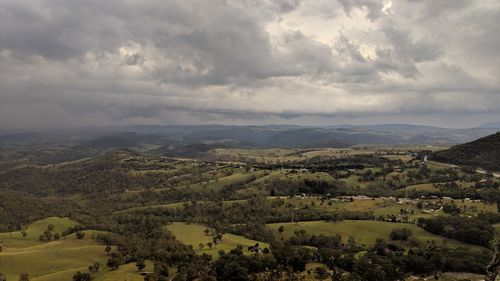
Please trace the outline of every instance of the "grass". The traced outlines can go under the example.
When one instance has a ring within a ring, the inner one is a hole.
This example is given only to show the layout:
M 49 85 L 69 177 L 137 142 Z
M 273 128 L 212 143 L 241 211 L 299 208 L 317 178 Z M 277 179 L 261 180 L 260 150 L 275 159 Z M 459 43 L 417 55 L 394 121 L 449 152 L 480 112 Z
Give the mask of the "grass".
M 263 173 L 261 172 L 262 173 L 256 172 L 258 173 L 234 173 L 234 174 L 213 180 L 209 181 L 210 182 L 196 184 L 189 186 L 190 188 L 195 190 L 198 189 L 210 189 L 217 190 L 221 189 L 226 186 L 233 184 L 244 183 L 254 176 L 260 177 Z
M 187 245 L 191 245 L 197 254 L 201 254 L 204 253 L 217 257 L 220 250 L 228 251 L 240 245 L 244 247 L 244 252 L 248 255 L 247 247 L 259 243 L 261 248 L 269 247 L 270 246 L 266 243 L 249 239 L 242 236 L 227 233 L 223 235 L 222 241 L 210 249 L 207 245 L 208 242 L 212 242 L 213 237 L 211 234 L 214 230 L 209 228 L 210 234 L 205 234 L 204 231 L 208 227 L 198 224 L 189 224 L 178 222 L 174 222 L 174 223 L 167 225 L 166 228 L 175 235 L 177 239 Z M 201 250 L 198 245 L 202 243 L 206 246 Z
M 444 272 L 439 278 L 439 280 L 444 281 L 462 281 L 466 280 L 471 281 L 484 281 L 486 276 L 482 275 L 470 273 L 450 272 Z M 434 276 L 430 276 L 426 278 L 411 276 L 406 279 L 406 281 L 417 281 L 434 280 Z
M 339 158 L 362 153 L 366 153 L 365 151 L 358 149 L 317 148 L 318 149 L 285 149 L 281 148 L 259 149 L 239 149 L 233 148 L 229 149 L 219 148 L 213 151 L 214 154 L 222 159 L 238 161 L 245 161 L 249 160 L 261 163 L 277 163 L 287 161 L 295 161 L 304 160 L 320 156 L 322 157 Z
M 190 201 L 185 201 L 181 202 L 178 202 L 166 204 L 156 204 L 143 206 L 128 208 L 113 213 L 115 214 L 119 214 L 137 211 L 151 209 L 174 209 L 183 207 L 186 203 L 188 206 L 192 204 L 191 203 Z M 224 206 L 225 205 L 229 205 L 237 203 L 243 203 L 247 201 L 245 199 L 241 199 L 239 200 L 229 200 L 223 201 Z M 210 202 L 215 202 L 213 201 L 197 201 L 197 204 L 202 204 Z
M 407 154 L 399 155 L 401 154 L 393 155 L 384 155 L 383 157 L 393 160 L 401 160 L 405 162 L 411 161 L 414 158 L 411 155 Z
M 49 217 L 51 218 L 48 218 L 36 221 L 29 225 L 25 231 L 29 234 L 25 237 L 23 237 L 20 231 L 13 232 L 7 233 L 0 233 L 0 240 L 5 244 L 3 248 L 21 248 L 25 247 L 38 245 L 40 244 L 39 237 L 47 228 L 48 225 L 51 224 L 55 227 L 53 233 L 57 233 L 61 234 L 64 230 L 71 226 L 79 224 L 78 223 L 68 218 Z
M 293 223 L 277 223 L 267 225 L 270 229 L 274 230 L 276 235 L 280 235 L 277 230 L 280 226 L 284 226 L 283 236 L 288 237 L 293 236 L 296 230 L 306 230 L 308 234 L 315 235 L 323 234 L 330 235 L 340 234 L 345 242 L 352 236 L 359 245 L 373 246 L 378 237 L 387 241 L 390 239 L 389 235 L 392 230 L 396 228 L 407 228 L 411 230 L 414 236 L 422 242 L 433 241 L 437 244 L 443 244 L 444 240 L 449 247 L 467 247 L 480 249 L 481 247 L 460 242 L 455 240 L 432 234 L 413 224 L 400 224 L 387 222 L 354 220 L 347 220 L 335 223 L 322 221 L 317 221 Z
M 116 270 L 110 270 L 106 268 L 96 275 L 93 281 L 118 281 L 116 280 L 123 281 L 144 281 L 144 276 L 140 275 L 138 271 L 135 263 L 130 263 L 128 264 L 122 265 Z M 153 263 L 150 261 L 146 261 L 146 268 L 143 270 L 147 272 L 153 270 Z
M 500 223 L 496 223 L 498 224 L 494 224 L 493 226 L 495 233 L 495 240 L 500 240 Z
M 23 238 L 20 232 L 4 233 L 0 234 L 0 239 L 4 245 L 3 250 L 0 254 L 1 261 L 0 266 L 0 270 L 7 278 L 7 280 L 17 280 L 20 273 L 28 273 L 33 281 L 42 281 L 46 280 L 55 281 L 65 281 L 70 280 L 76 271 L 87 271 L 88 266 L 98 261 L 102 265 L 106 264 L 107 257 L 104 250 L 104 246 L 91 239 L 93 231 L 86 232 L 86 237 L 81 240 L 75 238 L 75 235 L 70 235 L 57 241 L 45 242 L 38 241 L 38 237 L 46 230 L 48 224 L 54 224 L 54 233 L 60 233 L 68 227 L 79 223 L 66 218 L 62 218 L 52 217 L 34 222 L 27 227 L 28 236 Z
M 286 198 L 280 199 L 298 208 L 302 208 L 306 207 L 331 212 L 372 212 L 375 217 L 391 215 L 400 215 L 400 210 L 405 209 L 408 213 L 404 215 L 413 220 L 417 219 L 420 217 L 430 217 L 440 215 L 446 215 L 441 211 L 437 211 L 431 214 L 422 212 L 422 210 L 418 209 L 416 204 L 400 204 L 395 201 L 381 198 L 369 199 L 368 200 L 356 199 L 352 202 L 329 201 L 329 200 L 322 201 L 316 197 L 308 197 L 301 199 L 284 197 Z M 456 199 L 455 200 L 445 199 L 440 200 L 436 199 L 432 200 L 424 200 L 438 204 L 441 202 L 442 204 L 453 203 L 460 207 L 467 206 L 466 211 L 463 215 L 475 216 L 481 212 L 496 212 L 496 204 L 488 204 L 484 202 L 464 201 Z M 274 200 L 271 196 L 268 200 Z
M 434 187 L 435 186 L 431 183 L 426 183 L 424 184 L 420 184 L 407 186 L 406 188 L 403 188 L 403 190 L 410 191 L 414 190 L 415 191 L 423 191 L 434 192 L 438 192 L 439 190 L 438 188 Z

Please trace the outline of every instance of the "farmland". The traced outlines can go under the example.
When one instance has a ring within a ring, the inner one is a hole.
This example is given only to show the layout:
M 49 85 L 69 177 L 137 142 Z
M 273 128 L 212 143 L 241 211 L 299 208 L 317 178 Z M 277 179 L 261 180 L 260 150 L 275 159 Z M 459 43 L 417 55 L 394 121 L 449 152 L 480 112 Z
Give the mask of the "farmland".
M 80 240 L 75 238 L 74 234 L 51 242 L 40 242 L 38 239 L 39 235 L 43 233 L 49 224 L 54 225 L 54 233 L 62 233 L 67 227 L 78 224 L 66 218 L 56 218 L 55 217 L 37 221 L 27 227 L 26 232 L 29 234 L 24 238 L 20 232 L 4 233 L 0 234 L 0 240 L 3 244 L 3 250 L 0 254 L 1 261 L 0 270 L 8 279 L 13 280 L 17 279 L 20 273 L 27 273 L 31 276 L 32 280 L 69 280 L 77 270 L 86 270 L 88 266 L 96 262 L 101 264 L 105 264 L 106 258 L 103 245 L 98 243 L 89 237 Z
M 450 247 L 470 247 L 472 246 L 455 240 L 445 238 L 437 235 L 432 234 L 415 225 L 409 224 L 402 224 L 386 222 L 368 221 L 358 221 L 347 220 L 339 222 L 331 223 L 332 222 L 317 221 L 305 222 L 269 224 L 268 227 L 272 229 L 278 236 L 278 229 L 283 225 L 284 231 L 280 236 L 288 238 L 294 235 L 296 231 L 304 230 L 311 235 L 334 235 L 339 234 L 343 238 L 343 242 L 347 243 L 349 238 L 353 237 L 355 242 L 361 245 L 369 246 L 373 246 L 378 239 L 390 240 L 390 235 L 391 231 L 397 228 L 406 228 L 412 230 L 412 235 L 424 244 L 431 242 L 440 245 L 445 244 Z
M 172 223 L 165 227 L 176 236 L 180 240 L 187 245 L 191 245 L 197 254 L 207 254 L 213 257 L 217 257 L 220 250 L 228 252 L 229 250 L 233 249 L 239 245 L 243 247 L 246 254 L 251 254 L 247 249 L 249 246 L 253 246 L 258 243 L 262 249 L 269 247 L 269 244 L 259 241 L 248 239 L 242 236 L 226 233 L 222 237 L 222 238 L 217 244 L 213 243 L 214 230 L 201 225 L 196 224 L 176 223 Z M 205 233 L 205 229 L 209 229 L 209 233 Z M 198 246 L 203 243 L 203 248 Z M 212 247 L 207 246 L 212 243 Z
M 0 272 L 9 279 L 18 278 L 20 273 L 28 272 L 32 280 L 70 280 L 78 270 L 98 281 L 117 280 L 143 280 L 138 264 L 145 275 L 168 276 L 184 281 L 201 263 L 208 274 L 218 274 L 229 260 L 242 265 L 265 261 L 269 266 L 281 269 L 284 279 L 289 270 L 311 281 L 336 270 L 349 274 L 365 274 L 361 272 L 348 272 L 354 268 L 333 266 L 324 255 L 338 255 L 350 259 L 349 263 L 381 262 L 407 263 L 423 255 L 442 255 L 450 262 L 447 271 L 465 271 L 480 275 L 485 272 L 481 265 L 491 258 L 490 240 L 498 235 L 498 224 L 475 219 L 481 216 L 495 223 L 497 207 L 487 194 L 498 180 L 476 172 L 436 163 L 427 163 L 418 157 L 419 147 L 396 147 L 361 146 L 348 148 L 292 149 L 261 149 L 225 148 L 212 150 L 199 159 L 160 157 L 121 150 L 106 153 L 99 157 L 42 166 L 15 166 L 0 173 L 4 191 L 3 212 L 15 213 L 18 219 L 4 220 L 0 226 L 7 231 L 0 234 L 2 245 Z M 61 237 L 65 230 L 74 225 L 82 225 L 85 238 L 78 239 L 75 232 Z M 402 275 L 409 278 L 413 274 L 427 274 L 431 272 L 414 269 Z M 96 273 L 88 268 L 96 262 L 101 266 Z M 393 235 L 399 231 L 408 235 L 401 240 Z M 49 226 L 52 230 L 50 239 L 43 238 Z M 460 266 L 473 263 L 468 270 Z M 22 203 L 26 209 L 14 208 Z M 32 265 L 28 271 L 24 266 L 28 263 Z M 273 274 L 264 270 L 257 274 Z M 453 263 L 459 255 L 463 260 Z M 58 232 L 59 239 L 52 238 Z

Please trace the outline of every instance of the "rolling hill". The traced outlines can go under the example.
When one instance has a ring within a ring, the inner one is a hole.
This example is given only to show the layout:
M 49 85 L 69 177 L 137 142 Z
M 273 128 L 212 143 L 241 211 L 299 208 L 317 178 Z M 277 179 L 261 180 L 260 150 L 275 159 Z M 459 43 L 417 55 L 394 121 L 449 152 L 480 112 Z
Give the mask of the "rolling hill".
M 432 160 L 460 165 L 467 165 L 482 168 L 491 171 L 500 171 L 500 131 L 494 134 L 465 144 L 457 145 L 445 150 L 437 152 L 431 155 Z
M 356 126 L 349 125 L 337 126 L 289 126 L 285 125 L 245 126 L 206 125 L 192 126 L 138 126 L 87 128 L 41 132 L 27 132 L 12 134 L 3 134 L 0 130 L 0 146 L 10 149 L 6 151 L 0 151 L 0 159 L 9 160 L 28 159 L 37 164 L 51 164 L 93 157 L 109 150 L 124 149 L 155 154 L 182 157 L 198 157 L 215 148 L 231 147 L 242 148 L 311 148 L 332 147 L 341 148 L 357 145 L 393 145 L 436 144 L 457 144 L 467 142 L 497 132 L 494 128 L 481 128 L 453 129 L 428 126 L 400 124 Z

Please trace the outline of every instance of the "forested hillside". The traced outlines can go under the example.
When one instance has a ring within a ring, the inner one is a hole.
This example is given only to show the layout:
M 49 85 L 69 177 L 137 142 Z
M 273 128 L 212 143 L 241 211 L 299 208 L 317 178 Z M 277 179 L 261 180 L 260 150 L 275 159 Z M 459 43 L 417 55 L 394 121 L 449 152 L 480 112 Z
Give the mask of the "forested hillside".
M 449 163 L 460 165 L 466 165 L 483 168 L 492 171 L 500 171 L 500 131 L 498 133 L 467 143 L 451 147 L 450 149 L 445 150 L 434 153 L 431 158 L 434 160 Z

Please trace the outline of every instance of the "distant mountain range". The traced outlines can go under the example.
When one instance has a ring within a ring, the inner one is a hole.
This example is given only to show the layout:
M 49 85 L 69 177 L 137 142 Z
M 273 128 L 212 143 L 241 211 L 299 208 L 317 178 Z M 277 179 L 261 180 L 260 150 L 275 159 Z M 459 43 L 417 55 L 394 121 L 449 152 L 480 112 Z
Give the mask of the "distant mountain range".
M 434 153 L 431 157 L 431 159 L 438 161 L 460 165 L 468 165 L 477 168 L 482 168 L 491 171 L 500 171 L 500 132 L 471 142 L 454 146 L 448 149 Z
M 480 128 L 493 128 L 500 129 L 500 122 L 491 122 L 489 123 L 485 123 L 480 125 Z
M 492 127 L 461 129 L 451 129 L 428 126 L 401 124 L 355 126 L 349 125 L 324 127 L 308 126 L 275 125 L 257 126 L 234 126 L 214 125 L 180 126 L 142 125 L 120 127 L 116 126 L 104 127 L 90 127 L 67 130 L 58 130 L 39 132 L 8 133 L 4 134 L 0 133 L 0 148 L 6 149 L 17 148 L 22 150 L 39 151 L 38 155 L 43 155 L 44 162 L 57 162 L 61 160 L 68 160 L 91 156 L 112 149 L 126 149 L 157 154 L 177 156 L 195 156 L 218 147 L 268 148 L 272 147 L 291 148 L 346 147 L 359 144 L 376 145 L 453 144 L 465 143 L 494 133 L 500 129 Z

